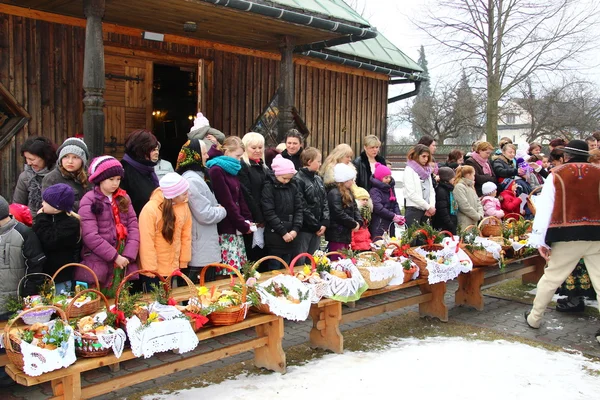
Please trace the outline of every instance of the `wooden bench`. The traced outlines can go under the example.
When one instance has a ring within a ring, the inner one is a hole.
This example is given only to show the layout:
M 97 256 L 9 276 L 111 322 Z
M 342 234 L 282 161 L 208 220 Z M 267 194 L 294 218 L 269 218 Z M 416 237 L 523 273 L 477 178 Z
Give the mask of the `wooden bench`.
M 474 308 L 480 311 L 484 309 L 484 300 L 481 291 L 482 286 L 486 286 L 509 279 L 521 276 L 523 283 L 530 283 L 537 284 L 544 272 L 546 262 L 539 254 L 525 258 L 509 260 L 506 261 L 506 266 L 522 263 L 518 268 L 507 271 L 491 276 L 485 276 L 485 271 L 498 266 L 472 268 L 474 269 L 468 273 L 461 273 L 458 278 L 458 288 L 455 293 L 455 304 L 460 305 L 466 305 Z
M 200 340 L 204 340 L 214 338 L 245 329 L 255 327 L 257 337 L 215 350 L 189 356 L 177 361 L 167 363 L 137 372 L 126 374 L 107 381 L 83 387 L 81 385 L 81 373 L 87 371 L 115 364 L 136 358 L 130 350 L 125 350 L 120 358 L 110 355 L 103 357 L 83 359 L 79 359 L 69 367 L 49 372 L 37 377 L 32 377 L 19 370 L 12 364 L 6 365 L 6 372 L 18 383 L 25 386 L 31 386 L 50 381 L 55 399 L 73 399 L 90 398 L 153 379 L 248 351 L 254 350 L 254 362 L 256 366 L 278 372 L 284 373 L 286 369 L 286 360 L 282 345 L 282 340 L 284 333 L 283 319 L 274 315 L 250 314 L 246 320 L 235 325 L 220 327 L 213 327 L 200 330 L 197 335 Z
M 438 318 L 444 322 L 448 322 L 448 310 L 445 304 L 444 297 L 446 290 L 446 283 L 442 282 L 430 285 L 427 279 L 417 279 L 400 285 L 390 286 L 374 290 L 368 290 L 362 294 L 361 299 L 418 286 L 421 294 L 358 310 L 343 314 L 341 302 L 329 299 L 323 299 L 317 304 L 311 305 L 310 316 L 313 322 L 313 326 L 310 333 L 310 343 L 312 347 L 320 348 L 339 353 L 343 353 L 343 337 L 339 329 L 340 324 L 347 323 L 413 305 L 418 304 L 420 315 Z

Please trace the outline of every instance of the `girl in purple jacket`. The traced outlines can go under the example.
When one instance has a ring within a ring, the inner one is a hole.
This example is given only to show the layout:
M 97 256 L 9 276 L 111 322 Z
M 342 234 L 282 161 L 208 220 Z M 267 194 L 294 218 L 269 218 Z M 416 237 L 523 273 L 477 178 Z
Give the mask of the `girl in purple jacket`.
M 252 217 L 244 197 L 239 179 L 237 175 L 241 168 L 240 159 L 244 153 L 244 149 L 241 139 L 233 136 L 227 138 L 222 145 L 222 152 L 213 147 L 211 148 L 212 156 L 211 160 L 207 162 L 208 171 L 216 199 L 227 211 L 226 217 L 217 225 L 221 250 L 222 262 L 238 269 L 248 261 L 242 234 L 249 234 L 257 229 L 251 221 Z M 221 270 L 218 274 L 228 274 L 228 270 Z
M 124 274 L 128 274 L 138 269 L 135 263 L 138 254 L 140 238 L 137 219 L 129 197 L 125 191 L 119 188 L 120 183 L 124 173 L 121 163 L 111 156 L 102 156 L 94 159 L 91 163 L 89 169 L 89 181 L 95 185 L 93 190 L 86 193 L 80 203 L 79 213 L 81 220 L 83 247 L 82 252 L 82 263 L 92 269 L 97 276 L 101 286 L 109 295 L 113 295 Z M 93 277 L 86 271 L 78 268 L 75 273 L 75 279 L 93 284 Z

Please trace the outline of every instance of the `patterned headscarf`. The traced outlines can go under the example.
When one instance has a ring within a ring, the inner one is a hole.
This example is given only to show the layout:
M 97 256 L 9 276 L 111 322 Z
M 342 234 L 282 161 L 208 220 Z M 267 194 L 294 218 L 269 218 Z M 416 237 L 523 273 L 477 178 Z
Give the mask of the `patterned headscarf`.
M 176 172 L 183 168 L 188 169 L 197 170 L 201 170 L 205 167 L 202 162 L 201 147 L 199 139 L 191 139 L 186 142 L 182 147 L 177 157 Z

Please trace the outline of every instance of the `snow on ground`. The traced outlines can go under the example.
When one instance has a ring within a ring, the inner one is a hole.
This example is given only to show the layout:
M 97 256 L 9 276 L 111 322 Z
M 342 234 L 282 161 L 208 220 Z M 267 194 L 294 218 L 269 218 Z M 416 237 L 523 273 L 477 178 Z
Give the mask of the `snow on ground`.
M 586 306 L 591 307 L 599 308 L 599 304 L 597 300 L 592 300 L 586 297 L 585 296 L 584 301 Z M 557 302 L 557 300 L 562 298 L 566 298 L 568 296 L 566 296 L 555 294 L 552 299 L 552 301 Z M 535 298 L 535 296 L 537 292 L 537 288 L 535 288 L 525 293 L 532 294 Z
M 329 355 L 301 366 L 288 367 L 288 373 L 248 376 L 242 375 L 237 378 L 203 388 L 189 389 L 170 394 L 144 396 L 144 400 L 242 399 L 246 400 L 283 399 L 287 400 L 404 398 L 413 395 L 423 399 L 435 398 L 468 400 L 523 399 L 565 400 L 594 399 L 600 392 L 600 379 L 588 372 L 600 373 L 600 363 L 590 361 L 581 355 L 550 351 L 523 344 L 504 341 L 483 341 L 435 337 L 422 340 L 412 338 L 400 340 L 383 351 L 350 352 L 340 355 Z

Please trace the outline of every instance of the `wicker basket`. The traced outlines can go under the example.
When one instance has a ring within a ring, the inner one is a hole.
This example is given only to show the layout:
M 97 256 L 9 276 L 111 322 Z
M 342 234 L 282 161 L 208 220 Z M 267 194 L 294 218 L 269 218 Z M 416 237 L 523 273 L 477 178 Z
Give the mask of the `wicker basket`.
M 535 197 L 540 190 L 541 192 L 542 186 L 538 186 L 538 187 L 531 191 L 527 198 L 526 203 L 531 213 L 535 216 L 536 212 L 536 208 L 532 198 L 534 195 Z
M 195 298 L 197 298 L 197 288 L 191 279 L 187 276 L 181 270 L 177 270 L 172 273 L 170 277 L 178 276 L 182 278 L 186 283 L 190 292 L 190 301 Z M 192 319 L 190 323 L 194 332 L 198 332 L 203 326 L 197 326 L 196 321 Z M 188 315 L 188 312 L 184 312 L 184 314 Z
M 474 267 L 482 267 L 489 266 L 499 263 L 490 253 L 485 250 L 478 249 L 476 250 L 469 250 L 467 244 L 461 244 L 460 246 L 463 251 L 467 254 L 472 261 Z
M 493 216 L 484 217 L 480 222 L 478 226 L 481 237 L 502 237 L 503 226 L 502 221 L 498 218 Z
M 266 256 L 260 259 L 253 264 L 250 271 L 255 271 L 264 261 L 271 260 L 275 260 L 279 261 L 283 265 L 286 272 L 293 276 L 294 275 L 293 266 L 289 266 L 284 260 L 279 257 L 270 255 L 272 256 Z M 251 309 L 252 311 L 264 314 L 272 314 L 269 305 L 261 303 L 257 306 L 252 306 Z M 296 262 L 299 257 L 297 257 L 292 261 Z M 304 255 L 301 256 L 304 257 Z
M 376 289 L 380 289 L 388 285 L 393 278 L 393 275 L 383 280 L 378 281 L 374 281 L 370 279 L 370 271 L 368 268 L 378 267 L 375 265 L 368 267 L 357 266 L 357 268 L 360 272 L 368 286 L 368 288 L 372 290 Z M 382 261 L 378 254 L 374 252 L 363 252 L 358 255 L 357 259 L 365 261 L 373 261 L 380 264 L 382 263 Z
M 86 358 L 90 358 L 106 356 L 111 352 L 112 348 L 106 348 L 98 347 L 98 339 L 96 335 L 85 334 L 75 331 L 75 352 L 78 357 Z M 78 296 L 88 293 L 96 293 L 98 297 L 98 300 L 102 299 L 106 308 L 107 312 L 109 312 L 110 306 L 106 297 L 98 290 L 92 289 L 88 289 L 80 292 Z M 70 303 L 66 311 L 67 316 L 72 315 L 70 312 L 74 306 L 76 299 L 75 297 Z
M 66 313 L 60 308 L 53 306 L 38 306 L 22 312 L 15 318 L 9 321 L 4 328 L 4 336 L 3 338 L 7 356 L 10 362 L 20 370 L 23 370 L 24 366 L 24 359 L 20 347 L 21 339 L 15 335 L 10 333 L 10 330 L 13 324 L 19 319 L 23 319 L 23 316 L 45 309 L 51 309 L 53 313 L 57 313 L 67 326 L 69 323 Z
M 32 325 L 36 323 L 46 323 L 50 321 L 54 313 L 53 309 L 47 308 L 43 309 L 39 307 L 35 307 L 28 310 L 37 309 L 36 311 L 24 315 L 22 319 L 24 323 L 28 325 Z M 17 287 L 17 298 L 21 299 L 20 290 L 22 285 L 25 280 L 25 283 L 28 278 L 34 275 L 41 275 L 48 278 L 53 284 L 53 289 L 52 298 L 55 294 L 55 288 L 54 281 L 50 275 L 43 273 L 31 273 L 23 276 L 20 280 Z
M 239 305 L 229 307 L 223 310 L 212 312 L 207 316 L 213 325 L 218 326 L 224 326 L 231 325 L 243 321 L 247 314 L 248 307 L 246 303 L 247 295 L 247 289 L 244 278 L 237 269 L 222 263 L 215 263 L 205 266 L 202 270 L 200 276 L 200 285 L 204 287 L 204 279 L 207 268 L 223 268 L 233 272 L 238 276 L 242 287 L 241 304 Z
M 125 276 L 122 280 L 117 289 L 115 293 L 115 297 L 114 304 L 116 310 L 119 310 L 119 303 L 121 291 L 124 289 L 125 285 L 131 277 L 141 274 L 149 274 L 153 275 L 159 279 L 164 285 L 163 287 L 165 291 L 166 296 L 168 297 L 170 292 L 170 286 L 166 279 L 161 275 L 155 271 L 147 270 L 139 270 L 131 273 Z M 147 319 L 149 314 L 146 310 L 142 310 L 140 314 L 136 314 L 144 324 Z
M 429 276 L 429 272 L 427 269 L 427 260 L 420 254 L 416 251 L 416 247 L 412 247 L 406 250 L 407 256 L 418 266 L 419 270 L 419 276 L 424 278 Z
M 80 307 L 70 307 L 73 303 L 72 301 L 70 305 L 67 312 L 67 318 L 77 318 L 95 313 L 100 309 L 101 302 L 101 298 L 96 298 L 85 304 Z M 100 285 L 96 274 L 88 267 L 82 264 L 78 263 L 70 263 L 64 265 L 57 270 L 52 277 L 53 280 L 55 280 L 59 273 L 66 268 L 73 267 L 83 268 L 84 269 L 91 274 L 94 279 L 95 287 L 95 292 L 100 291 Z M 64 305 L 59 304 L 55 304 L 55 306 L 60 307 Z M 75 293 L 75 298 L 79 298 L 79 295 Z

